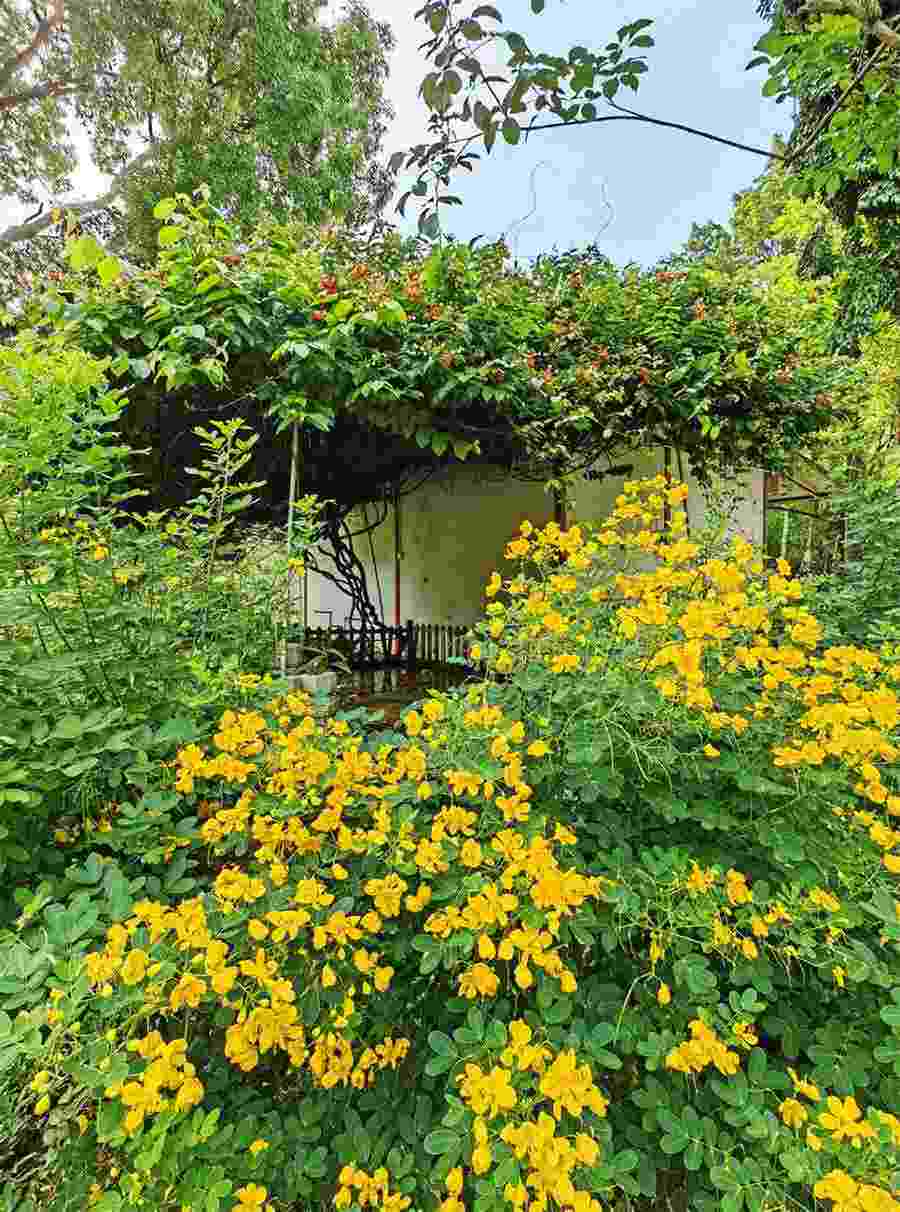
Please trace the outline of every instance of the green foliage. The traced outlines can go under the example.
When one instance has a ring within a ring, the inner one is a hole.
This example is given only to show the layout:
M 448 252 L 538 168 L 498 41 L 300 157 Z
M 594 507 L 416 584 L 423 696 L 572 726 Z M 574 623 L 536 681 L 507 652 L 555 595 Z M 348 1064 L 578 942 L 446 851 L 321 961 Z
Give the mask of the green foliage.
M 898 903 L 898 665 L 894 655 L 826 647 L 788 568 L 768 578 L 747 543 L 685 537 L 684 490 L 659 479 L 626 487 L 611 519 L 567 532 L 523 528 L 507 549 L 517 575 L 492 575 L 480 638 L 488 680 L 425 700 L 403 718 L 404 734 L 383 732 L 361 711 L 316 724 L 303 696 L 278 696 L 226 711 L 208 742 L 188 743 L 130 813 L 85 843 L 60 880 L 21 895 L 22 917 L 0 960 L 14 974 L 0 986 L 0 1076 L 6 1091 L 1 1149 L 21 1158 L 29 1129 L 45 1146 L 19 1188 L 53 1212 L 92 1198 L 113 1209 L 139 1197 L 157 1209 L 323 1206 L 433 1209 L 510 1209 L 544 1186 L 552 1206 L 594 1209 L 593 1201 L 754 1210 L 831 1198 L 836 1182 L 887 1209 L 900 1145 Z M 157 829 L 129 835 L 126 827 L 156 813 Z M 159 835 L 173 866 L 163 877 Z
M 0 870 L 7 874 L 58 868 L 52 849 L 47 854 L 47 822 L 57 816 L 93 814 L 98 804 L 142 786 L 165 754 L 193 734 L 193 723 L 233 693 L 242 676 L 256 682 L 272 668 L 277 629 L 287 623 L 288 561 L 267 533 L 257 543 L 247 534 L 240 550 L 230 539 L 233 523 L 252 500 L 254 485 L 238 479 L 256 438 L 244 438 L 241 421 L 214 421 L 198 431 L 207 456 L 194 472 L 203 489 L 186 508 L 174 515 L 129 513 L 129 451 L 112 432 L 124 404 L 121 392 L 108 387 L 108 365 L 58 343 L 27 339 L 0 352 L 0 593 L 3 627 L 0 637 L 0 679 L 5 710 L 0 735 Z M 301 554 L 308 536 L 308 503 L 294 548 Z
M 110 372 L 143 384 L 142 396 L 154 400 L 175 389 L 199 384 L 224 395 L 226 381 L 246 384 L 247 396 L 278 416 L 279 427 L 297 420 L 327 430 L 339 414 L 417 442 L 440 457 L 451 450 L 458 459 L 481 449 L 473 424 L 508 456 L 557 476 L 590 447 L 599 451 L 659 442 L 684 448 L 701 475 L 721 461 L 732 466 L 773 465 L 830 417 L 829 393 L 850 378 L 848 365 L 825 352 L 834 312 L 828 297 L 804 299 L 792 279 L 788 285 L 707 272 L 644 274 L 597 263 L 567 274 L 543 262 L 529 275 L 508 271 L 502 247 L 476 251 L 452 244 L 421 256 L 394 238 L 363 247 L 345 234 L 263 226 L 239 252 L 235 228 L 207 208 L 184 197 L 159 203 L 159 268 L 105 286 L 90 267 L 47 293 L 28 315 L 35 324 L 50 318 L 58 330 L 97 356 L 111 357 Z
M 386 203 L 392 176 L 375 163 L 389 108 L 383 98 L 388 54 L 394 43 L 388 27 L 373 20 L 362 3 L 351 3 L 335 22 L 321 22 L 322 0 L 218 4 L 208 0 L 180 0 L 149 10 L 139 3 L 95 4 L 71 18 L 64 6 L 50 5 L 52 16 L 65 11 L 65 32 L 56 27 L 36 53 L 16 64 L 16 54 L 41 41 L 35 14 L 16 0 L 4 0 L 0 10 L 0 136 L 4 148 L 0 192 L 27 205 L 65 190 L 77 160 L 69 134 L 73 100 L 96 166 L 116 176 L 110 193 L 78 205 L 78 219 L 103 210 L 119 249 L 134 263 L 153 258 L 155 232 L 150 215 L 159 197 L 174 190 L 190 192 L 206 181 L 212 201 L 252 226 L 262 211 L 301 215 L 315 223 L 333 214 L 349 214 L 355 222 L 375 221 Z M 44 234 L 61 220 L 49 209 L 35 221 L 0 232 L 0 297 L 17 295 L 23 283 L 13 284 L 15 272 L 37 279 L 58 260 L 57 240 Z M 15 244 L 26 239 L 29 255 L 16 255 Z M 136 139 L 144 150 L 132 156 Z
M 854 643 L 873 644 L 886 642 L 897 643 L 900 638 L 900 504 L 896 479 L 876 478 L 865 480 L 855 475 L 836 485 L 830 504 L 833 513 L 844 521 L 844 555 L 833 572 L 818 584 L 821 620 L 830 626 L 833 635 L 846 637 Z

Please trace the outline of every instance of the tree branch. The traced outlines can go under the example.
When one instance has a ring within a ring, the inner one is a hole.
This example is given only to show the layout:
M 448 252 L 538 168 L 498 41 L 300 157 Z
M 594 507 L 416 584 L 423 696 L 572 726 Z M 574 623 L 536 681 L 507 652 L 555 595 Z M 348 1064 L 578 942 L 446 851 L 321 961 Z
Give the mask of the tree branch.
M 59 209 L 65 212 L 80 216 L 88 215 L 109 206 L 121 192 L 129 177 L 154 159 L 159 151 L 160 143 L 148 148 L 120 170 L 115 176 L 106 192 L 94 199 L 60 205 Z M 49 212 L 36 219 L 17 225 L 13 225 L 0 232 L 0 247 L 15 244 L 34 237 L 54 224 L 53 214 L 55 207 Z
M 526 137 L 533 130 L 540 130 L 568 126 L 577 126 L 614 121 L 637 121 L 661 127 L 682 131 L 710 141 L 772 159 L 785 160 L 784 156 L 779 153 L 765 150 L 712 134 L 687 125 L 635 113 L 610 101 L 612 107 L 622 111 L 622 115 L 601 117 L 590 119 L 576 119 L 558 122 L 529 125 L 526 129 Z
M 862 82 L 868 72 L 881 56 L 885 49 L 885 44 L 881 43 L 858 71 L 849 85 L 817 123 L 813 130 L 803 142 L 799 148 L 790 155 L 789 162 L 796 160 L 812 147 L 816 140 L 829 126 L 834 116 L 851 94 Z
M 0 68 L 0 88 L 5 87 L 19 71 L 28 65 L 42 47 L 48 43 L 53 32 L 61 27 L 64 21 L 64 0 L 52 0 L 49 14 L 40 23 L 29 45 L 19 51 Z

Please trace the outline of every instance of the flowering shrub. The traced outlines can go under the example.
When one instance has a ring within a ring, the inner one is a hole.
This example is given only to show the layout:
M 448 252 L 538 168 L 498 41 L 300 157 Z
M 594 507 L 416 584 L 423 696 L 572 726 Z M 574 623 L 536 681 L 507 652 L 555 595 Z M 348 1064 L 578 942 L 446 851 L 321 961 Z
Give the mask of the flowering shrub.
M 568 272 L 546 260 L 525 273 L 510 266 L 504 245 L 476 249 L 453 243 L 423 251 L 393 232 L 379 240 L 357 239 L 347 232 L 265 223 L 242 235 L 237 225 L 201 200 L 179 195 L 158 202 L 160 256 L 153 267 L 101 277 L 102 249 L 72 249 L 74 272 L 28 302 L 27 323 L 48 327 L 97 357 L 110 358 L 110 373 L 135 386 L 135 403 L 122 418 L 121 431 L 139 446 L 145 409 L 165 408 L 171 424 L 193 425 L 175 390 L 189 387 L 196 407 L 201 393 L 211 413 L 223 417 L 244 416 L 226 385 L 239 383 L 255 402 L 264 439 L 246 473 L 269 484 L 260 494 L 270 512 L 289 455 L 268 441 L 263 412 L 322 430 L 359 425 L 412 439 L 439 459 L 500 447 L 549 477 L 583 458 L 587 441 L 600 453 L 657 442 L 685 449 L 695 470 L 780 465 L 796 447 L 836 420 L 856 375 L 848 359 L 833 357 L 827 346 L 838 309 L 832 291 L 788 284 L 697 270 L 640 273 L 601 262 Z M 177 471 L 163 451 L 144 466 L 156 506 L 177 499 L 166 479 Z M 190 443 L 178 446 L 181 458 L 193 451 Z
M 198 825 L 172 844 L 207 858 L 208 884 L 191 898 L 135 895 L 80 967 L 27 1022 L 43 1041 L 21 1064 L 20 1101 L 63 1136 L 54 1207 L 192 1209 L 309 1207 L 594 1212 L 621 1194 L 639 1202 L 670 1197 L 691 1208 L 759 1211 L 822 1199 L 841 1212 L 900 1207 L 893 1193 L 900 1143 L 900 901 L 897 661 L 890 655 L 820 644 L 820 629 L 787 565 L 767 576 L 751 547 L 735 538 L 728 556 L 702 551 L 687 533 L 683 487 L 659 479 L 627 485 L 611 517 L 596 527 L 523 529 L 506 550 L 515 575 L 493 574 L 478 642 L 492 676 L 466 690 L 432 695 L 404 717 L 404 733 L 368 733 L 354 716 L 317 722 L 302 695 L 277 696 L 261 708 L 225 712 L 208 743 L 185 745 L 168 771 L 164 797 Z
M 29 873 L 62 874 L 46 828 L 48 817 L 97 816 L 96 802 L 156 780 L 160 761 L 214 720 L 239 688 L 239 671 L 255 668 L 262 677 L 271 669 L 278 624 L 286 621 L 290 577 L 299 565 L 276 550 L 265 563 L 259 558 L 264 545 L 242 530 L 240 560 L 220 558 L 255 485 L 242 482 L 239 475 L 256 441 L 240 420 L 216 421 L 198 431 L 204 457 L 192 471 L 204 491 L 178 511 L 140 515 L 125 506 L 138 489 L 127 490 L 129 450 L 111 432 L 125 405 L 121 392 L 108 387 L 108 364 L 50 338 L 30 336 L 0 350 L 0 693 L 4 706 L 0 735 L 0 871 L 20 880 Z M 311 502 L 305 501 L 296 552 L 306 549 Z M 0 921 L 7 919 L 9 880 L 0 892 Z

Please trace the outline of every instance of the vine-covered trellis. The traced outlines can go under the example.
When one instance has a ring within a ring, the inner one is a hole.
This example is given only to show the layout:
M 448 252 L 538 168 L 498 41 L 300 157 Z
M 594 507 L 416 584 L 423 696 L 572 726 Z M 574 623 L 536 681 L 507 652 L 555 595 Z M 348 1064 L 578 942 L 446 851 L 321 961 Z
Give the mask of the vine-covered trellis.
M 287 521 L 293 434 L 296 488 L 323 501 L 310 566 L 336 583 L 351 600 L 351 620 L 365 626 L 384 624 L 353 546 L 386 518 L 389 504 L 453 460 L 479 460 L 564 491 L 567 479 L 630 448 L 660 445 L 681 450 L 701 481 L 715 468 L 782 467 L 795 446 L 835 417 L 835 394 L 853 374 L 848 362 L 827 352 L 828 304 L 799 298 L 787 306 L 774 290 L 704 271 L 642 273 L 590 257 L 545 259 L 527 273 L 509 269 L 502 245 L 479 250 L 451 243 L 424 253 L 395 234 L 364 245 L 345 233 L 265 225 L 243 246 L 228 221 L 201 202 L 182 196 L 159 203 L 159 263 L 153 270 L 126 273 L 87 235 L 72 243 L 73 274 L 30 299 L 23 322 L 105 358 L 129 396 L 124 428 L 150 509 L 177 505 L 193 491 L 188 469 L 196 459 L 195 425 L 213 415 L 242 417 L 259 436 L 247 479 L 264 482 L 248 520 L 283 524 Z M 374 520 L 356 521 L 362 505 L 374 506 Z

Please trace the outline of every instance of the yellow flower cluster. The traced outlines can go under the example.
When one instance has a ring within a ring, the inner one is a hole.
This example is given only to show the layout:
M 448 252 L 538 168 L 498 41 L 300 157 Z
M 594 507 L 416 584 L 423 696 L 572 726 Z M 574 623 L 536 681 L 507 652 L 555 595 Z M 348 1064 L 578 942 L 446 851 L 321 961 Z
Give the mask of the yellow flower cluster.
M 845 1172 L 839 1169 L 833 1169 L 823 1178 L 815 1183 L 813 1190 L 817 1199 L 828 1199 L 832 1201 L 832 1212 L 900 1212 L 900 1203 L 882 1188 L 858 1182 Z
M 572 1212 L 600 1212 L 600 1205 L 585 1191 L 576 1189 L 572 1173 L 580 1166 L 595 1166 L 601 1149 L 590 1134 L 580 1130 L 572 1139 L 557 1131 L 566 1114 L 581 1124 L 586 1111 L 605 1118 L 609 1102 L 594 1083 L 589 1064 L 579 1064 L 575 1052 L 569 1048 L 555 1055 L 545 1043 L 535 1041 L 532 1028 L 520 1018 L 509 1024 L 508 1043 L 500 1055 L 500 1063 L 487 1070 L 471 1062 L 457 1078 L 461 1098 L 473 1113 L 471 1169 L 476 1177 L 488 1172 L 493 1162 L 492 1133 L 513 1150 L 517 1159 L 526 1163 L 524 1181 L 506 1184 L 503 1195 L 517 1212 L 544 1212 L 551 1201 Z M 447 1198 L 441 1203 L 441 1212 L 462 1212 L 463 1169 L 455 1168 L 447 1178 Z M 511 1114 L 520 1109 L 529 1117 L 516 1122 Z M 493 1120 L 505 1121 L 498 1131 Z M 550 1103 L 550 1110 L 540 1109 L 541 1103 Z
M 410 1205 L 411 1199 L 396 1192 L 391 1193 L 389 1172 L 384 1168 L 380 1168 L 370 1175 L 356 1166 L 346 1165 L 340 1172 L 338 1179 L 339 1189 L 334 1199 L 336 1209 L 343 1209 L 355 1204 L 362 1208 L 380 1208 L 387 1212 L 403 1212 Z
M 527 1163 L 528 1173 L 524 1183 L 508 1184 L 504 1189 L 504 1198 L 519 1212 L 544 1212 L 551 1199 L 562 1208 L 578 1212 L 601 1212 L 601 1205 L 586 1190 L 577 1190 L 572 1179 L 572 1171 L 578 1166 L 594 1166 L 601 1150 L 592 1137 L 579 1131 L 573 1140 L 557 1135 L 557 1124 L 552 1116 L 542 1111 L 534 1122 L 527 1122 L 517 1126 L 507 1125 L 500 1134 L 502 1140 L 512 1148 L 517 1159 Z
M 449 975 L 464 1000 L 523 995 L 535 987 L 573 994 L 579 987 L 565 945 L 570 919 L 610 897 L 611 883 L 566 863 L 576 834 L 541 817 L 534 804 L 540 762 L 559 746 L 548 718 L 529 722 L 504 713 L 484 686 L 471 690 L 459 708 L 437 694 L 404 717 L 406 740 L 370 749 L 345 721 L 317 721 L 303 695 L 274 699 L 264 711 L 225 711 L 209 746 L 187 745 L 177 756 L 173 776 L 178 792 L 208 804 L 200 833 L 216 864 L 212 896 L 170 907 L 142 901 L 87 962 L 88 977 L 104 996 L 114 984 L 143 987 L 145 1017 L 229 1011 L 224 1050 L 233 1066 L 251 1073 L 268 1054 L 280 1053 L 320 1089 L 364 1089 L 405 1062 L 411 1041 L 372 1031 L 380 995 L 394 995 L 397 936 L 426 935 L 422 949 L 460 956 Z M 612 518 L 588 541 L 580 529 L 523 527 L 507 554 L 536 561 L 541 584 L 492 576 L 487 596 L 506 590 L 512 605 L 490 601 L 487 629 L 494 670 L 502 673 L 529 659 L 563 677 L 598 667 L 585 649 L 593 619 L 581 616 L 577 589 L 602 572 L 586 611 L 612 618 L 665 699 L 695 707 L 711 730 L 740 738 L 761 719 L 791 709 L 797 735 L 773 754 L 777 765 L 843 763 L 870 801 L 900 815 L 885 769 L 894 754 L 887 735 L 900 720 L 900 708 L 883 662 L 852 649 L 820 651 L 820 628 L 798 604 L 801 591 L 784 563 L 767 582 L 748 544 L 736 539 L 731 560 L 698 560 L 698 547 L 685 536 L 684 488 L 659 479 L 626 487 Z M 497 1152 L 514 1151 L 523 1175 L 502 1192 L 516 1212 L 599 1212 L 577 1169 L 596 1165 L 601 1151 L 589 1125 L 607 1112 L 608 1100 L 575 1050 L 551 1048 L 537 1026 L 522 1018 L 508 1024 L 508 1043 L 493 1060 L 464 1063 L 457 1090 L 472 1119 L 470 1173 L 488 1175 Z M 650 963 L 659 1006 L 670 1004 L 673 990 L 656 975 L 688 914 L 705 950 L 755 960 L 761 947 L 776 948 L 782 928 L 803 921 L 837 938 L 846 922 L 840 898 L 826 886 L 761 892 L 742 871 L 691 864 L 672 881 L 672 915 L 641 923 L 650 935 Z M 673 1072 L 735 1074 L 758 1037 L 752 1023 L 738 1019 L 717 1032 L 698 1016 L 664 1063 Z M 163 1106 L 204 1094 L 183 1049 L 147 1055 L 147 1070 L 119 1089 L 133 1130 Z M 850 1098 L 820 1101 L 817 1088 L 796 1078 L 794 1093 L 778 1107 L 783 1124 L 806 1131 L 810 1149 L 824 1134 L 859 1145 L 875 1131 Z M 405 1209 L 411 1200 L 391 1190 L 388 1173 L 343 1168 L 335 1205 Z M 714 691 L 719 671 L 751 673 L 759 695 L 738 714 L 717 710 Z M 847 811 L 847 821 L 891 861 L 900 835 L 876 815 Z M 442 1212 L 463 1212 L 464 1169 L 456 1166 L 447 1177 Z M 310 988 L 322 1002 L 318 1020 L 302 1022 L 297 1001 Z M 710 762 L 722 758 L 728 738 L 705 750 Z M 618 572 L 623 552 L 637 561 L 637 570 Z M 262 1191 L 251 1186 L 243 1208 Z M 215 937 L 222 921 L 229 941 Z
M 699 547 L 685 538 L 686 518 L 677 507 L 686 498 L 687 489 L 660 476 L 626 484 L 613 511 L 588 543 L 579 527 L 563 533 L 554 523 L 537 533 L 530 526 L 507 547 L 507 558 L 534 561 L 539 569 L 550 550 L 574 564 L 593 604 L 610 600 L 609 591 L 599 584 L 590 589 L 591 577 L 598 575 L 614 585 L 615 613 L 622 636 L 647 644 L 646 668 L 657 674 L 655 684 L 663 698 L 699 710 L 712 730 L 742 735 L 755 720 L 783 710 L 773 697 L 776 692 L 803 707 L 794 724 L 800 733 L 772 749 L 775 766 L 787 768 L 837 761 L 858 774 L 856 793 L 900 816 L 900 795 L 884 783 L 878 763 L 894 763 L 899 753 L 886 735 L 900 722 L 900 700 L 887 682 L 900 678 L 900 666 L 848 645 L 819 651 L 823 631 L 814 616 L 798 603 L 803 591 L 787 562 L 779 559 L 777 572 L 767 577 L 752 547 L 739 536 L 733 540 L 731 559 L 698 560 Z M 579 616 L 570 599 L 578 576 L 554 574 L 517 605 L 491 604 L 491 609 L 505 611 L 504 649 L 494 657 L 494 668 L 502 673 L 539 655 L 554 673 L 576 672 L 585 661 L 578 653 L 556 646 L 565 636 L 588 634 L 592 620 Z M 712 678 L 739 670 L 759 675 L 757 700 L 742 713 L 729 714 L 715 708 Z M 616 572 L 611 560 L 631 554 L 656 561 L 651 571 Z M 884 867 L 900 875 L 900 857 L 893 836 L 883 855 Z M 491 597 L 513 585 L 494 574 L 490 582 Z M 705 756 L 716 759 L 720 750 L 708 744 Z M 774 630 L 784 635 L 777 643 L 769 637 Z M 650 530 L 664 517 L 664 531 Z M 548 637 L 549 649 L 534 648 Z
M 701 1019 L 696 1019 L 690 1022 L 691 1039 L 682 1043 L 668 1054 L 665 1061 L 666 1068 L 688 1074 L 701 1072 L 712 1064 L 723 1076 L 731 1076 L 740 1069 L 740 1057 L 738 1053 L 729 1050 L 713 1029 Z
M 196 1076 L 195 1066 L 186 1059 L 187 1041 L 181 1037 L 166 1043 L 158 1031 L 153 1031 L 145 1037 L 130 1041 L 128 1048 L 150 1063 L 137 1080 L 116 1083 L 105 1090 L 106 1096 L 110 1098 L 118 1097 L 127 1109 L 123 1127 L 126 1133 L 133 1135 L 140 1129 L 146 1116 L 171 1108 L 177 1111 L 186 1111 L 201 1103 L 205 1088 Z M 164 1091 L 174 1092 L 174 1099 L 165 1098 Z

